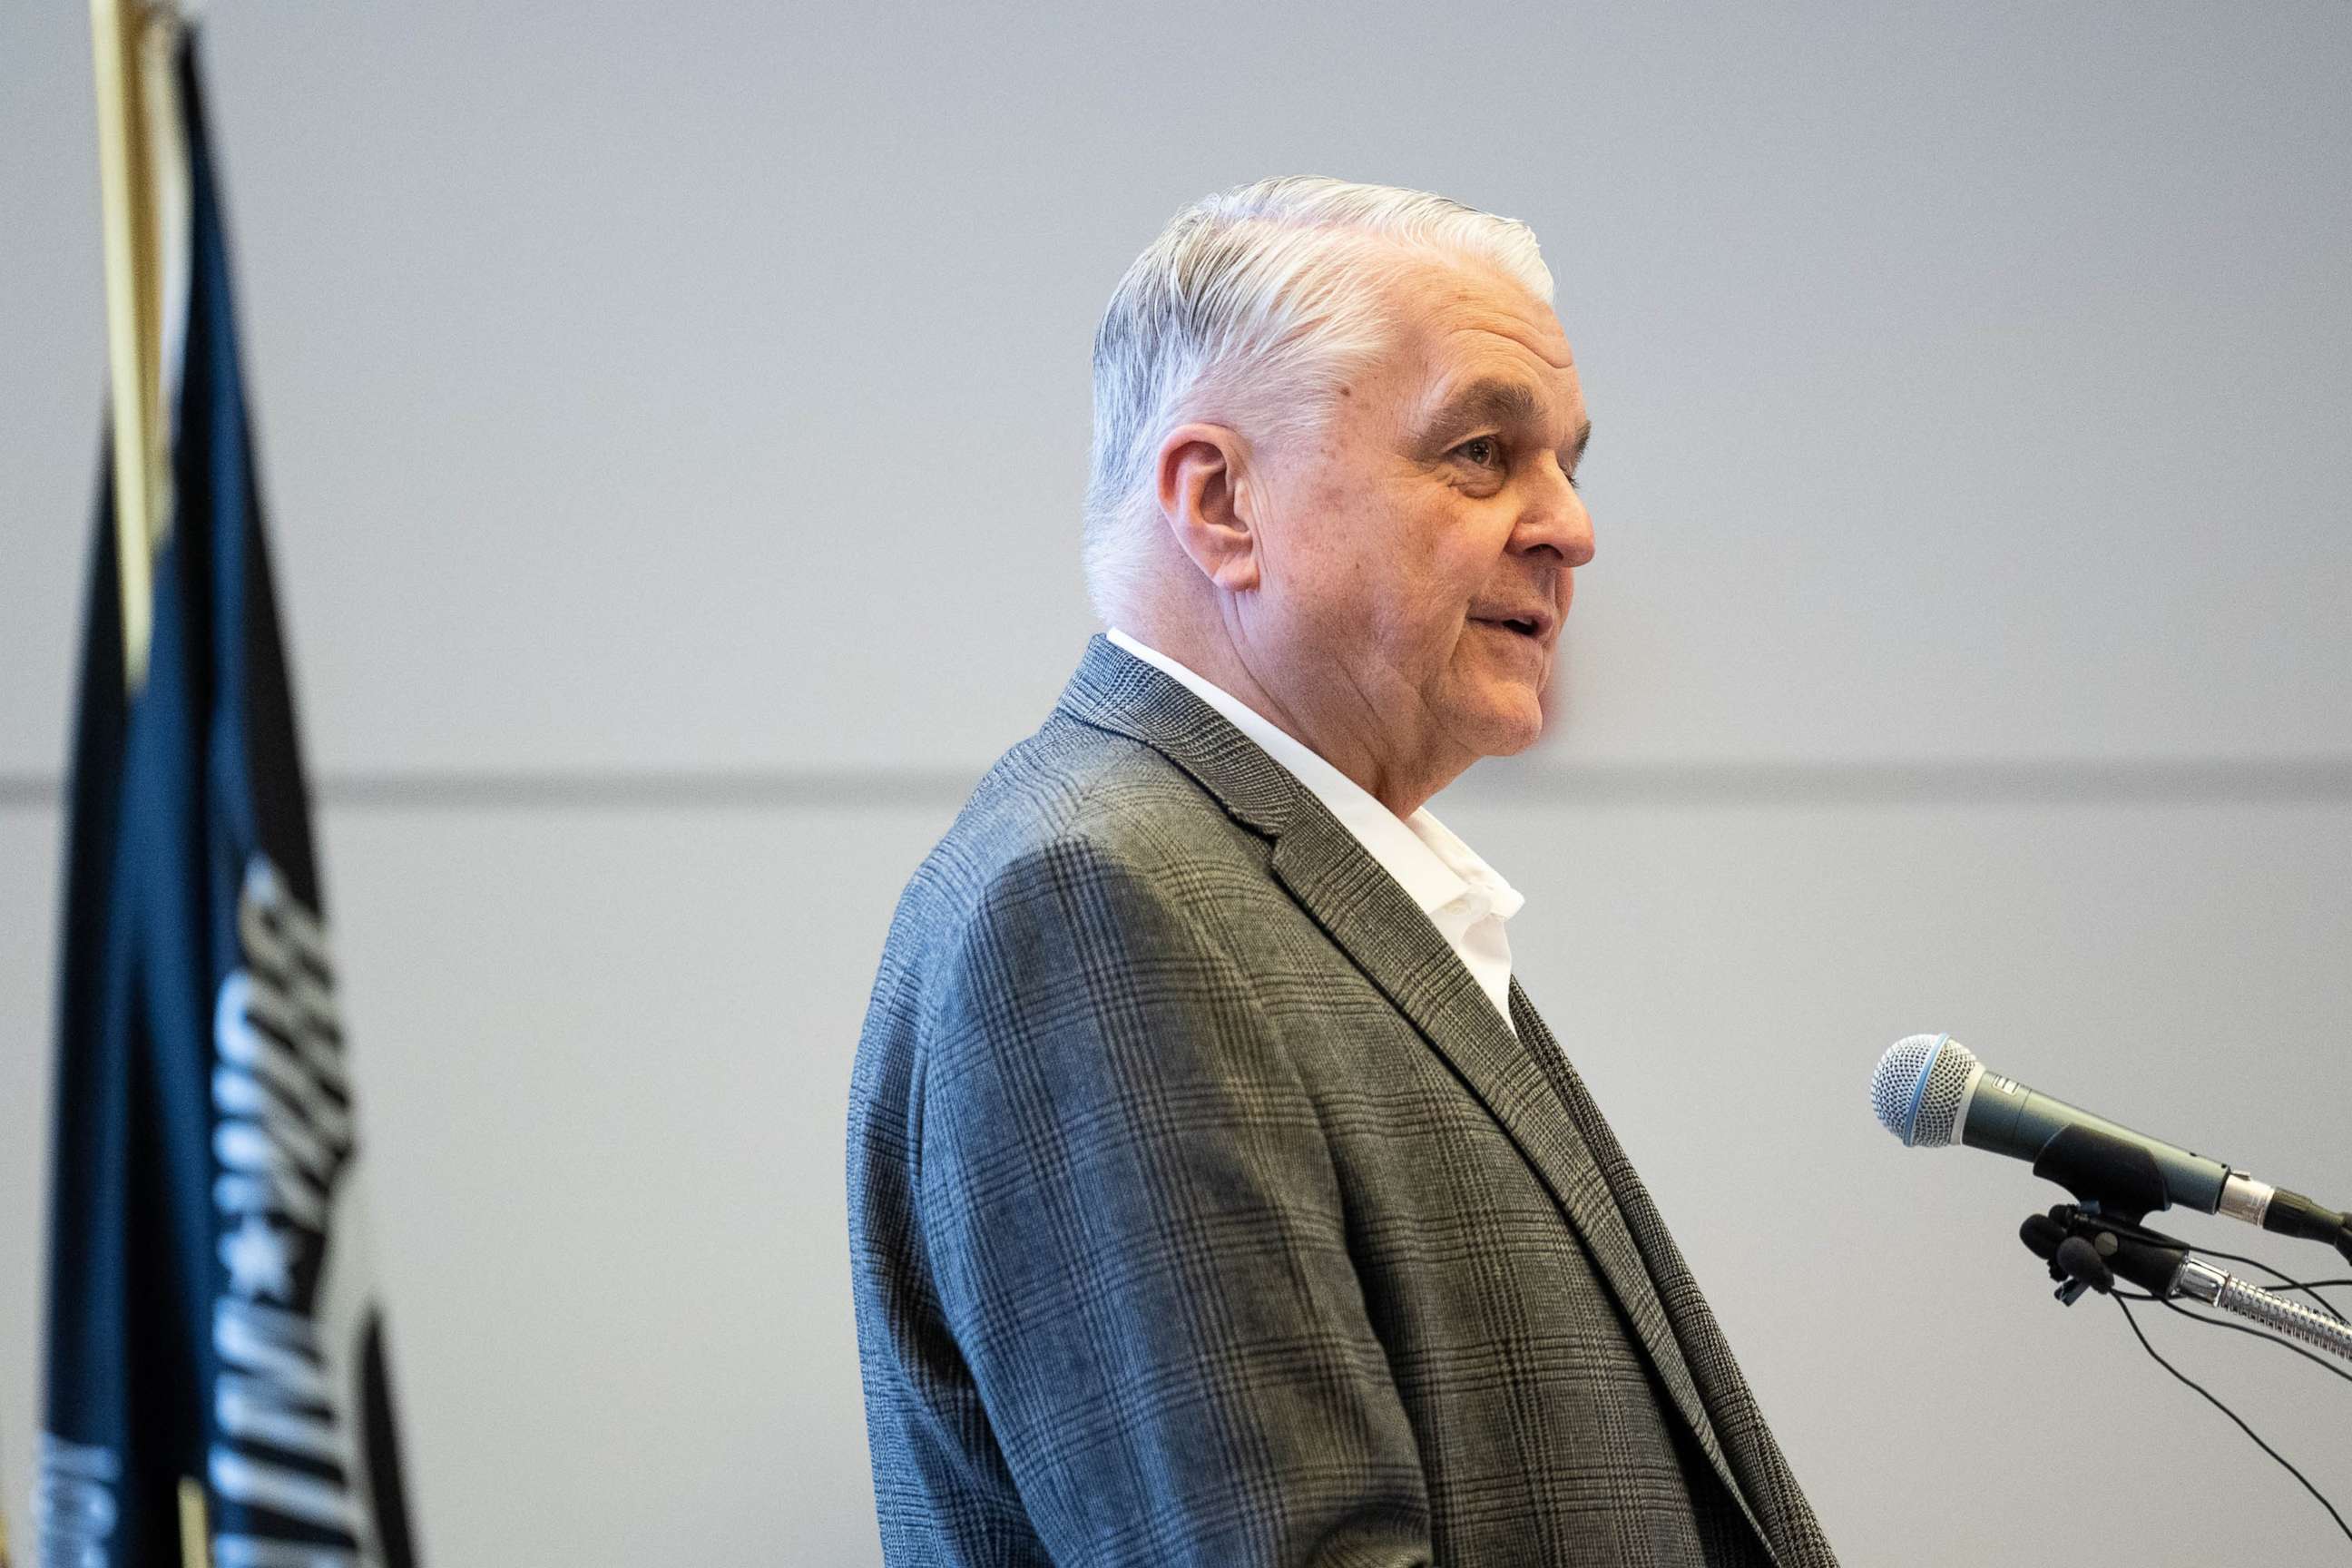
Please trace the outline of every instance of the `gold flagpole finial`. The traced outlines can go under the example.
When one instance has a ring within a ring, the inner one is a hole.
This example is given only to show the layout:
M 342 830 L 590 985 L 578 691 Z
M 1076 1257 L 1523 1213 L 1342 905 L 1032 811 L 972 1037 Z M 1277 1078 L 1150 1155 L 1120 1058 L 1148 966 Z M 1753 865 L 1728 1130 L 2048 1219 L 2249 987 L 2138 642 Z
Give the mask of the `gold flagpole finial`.
M 185 228 L 184 216 L 164 206 L 184 197 L 184 172 L 172 164 L 180 154 L 181 129 L 175 119 L 176 82 L 171 70 L 181 18 L 175 5 L 142 0 L 91 0 L 105 262 L 112 438 L 111 463 L 126 680 L 134 692 L 143 681 L 152 626 L 153 553 L 168 526 L 171 508 L 170 425 L 165 395 L 165 321 L 175 261 L 166 242 Z

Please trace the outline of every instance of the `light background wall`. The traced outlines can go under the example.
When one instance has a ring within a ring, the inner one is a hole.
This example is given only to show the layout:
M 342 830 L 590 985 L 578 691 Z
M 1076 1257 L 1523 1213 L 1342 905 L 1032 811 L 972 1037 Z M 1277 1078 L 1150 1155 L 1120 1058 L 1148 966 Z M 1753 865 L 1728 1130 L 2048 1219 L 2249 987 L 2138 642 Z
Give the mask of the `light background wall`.
M 1486 764 L 1438 804 L 1530 897 L 1513 933 L 1520 968 L 1654 1185 L 1848 1563 L 2054 1560 L 2088 1535 L 2119 1559 L 2314 1561 L 2337 1547 L 2318 1506 L 2136 1347 L 2111 1304 L 2058 1310 L 2013 1226 L 2055 1196 L 2015 1165 L 1901 1152 L 1865 1111 L 1868 1068 L 1897 1035 L 1947 1027 L 2024 1079 L 2341 1202 L 2352 1193 L 2337 1022 L 2352 997 L 2352 441 L 2350 7 L 2315 4 L 1325 6 L 307 5 L 215 0 L 205 41 L 281 582 L 319 804 L 420 1526 L 436 1565 L 877 1562 L 846 1284 L 841 1123 L 854 1037 L 894 895 L 983 765 L 1043 715 L 1090 629 L 1074 568 L 1092 323 L 1123 266 L 1185 200 L 1269 172 L 1318 172 L 1432 187 L 1536 225 L 1600 435 L 1585 473 L 1599 542 L 1567 634 L 1568 723 L 1538 754 Z M 35 1426 L 58 805 L 104 355 L 86 17 L 68 5 L 0 13 L 0 1500 L 21 1518 Z M 2352 1504 L 2352 1394 L 2283 1352 L 2158 1315 L 2149 1332 L 2340 1500 Z M 2327 1258 L 2190 1216 L 2180 1231 L 2319 1270 Z

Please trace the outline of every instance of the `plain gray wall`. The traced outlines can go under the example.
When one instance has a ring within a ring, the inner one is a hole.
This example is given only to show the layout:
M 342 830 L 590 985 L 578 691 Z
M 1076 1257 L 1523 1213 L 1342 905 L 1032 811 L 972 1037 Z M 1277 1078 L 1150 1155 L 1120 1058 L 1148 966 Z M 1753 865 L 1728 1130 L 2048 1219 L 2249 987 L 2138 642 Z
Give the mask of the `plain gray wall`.
M 2055 1196 L 2016 1165 L 1902 1152 L 1867 1116 L 1869 1067 L 1897 1035 L 1949 1027 L 2007 1072 L 2324 1194 L 2352 1195 L 2338 1033 L 2352 935 L 2351 159 L 2352 9 L 2342 5 L 1271 6 L 303 5 L 217 0 L 205 47 L 278 560 L 320 810 L 419 1522 L 437 1568 L 664 1562 L 852 1564 L 877 1561 L 846 1283 L 841 1121 L 855 1034 L 892 900 L 974 776 L 1049 706 L 1090 626 L 1074 568 L 1094 320 L 1123 267 L 1184 201 L 1269 172 L 1314 172 L 1425 186 L 1530 220 L 1544 241 L 1600 438 L 1585 471 L 1599 544 L 1567 632 L 1569 721 L 1538 753 L 1474 772 L 1437 809 L 1528 892 L 1517 963 L 1656 1190 L 1847 1562 L 2054 1561 L 2088 1531 L 2119 1560 L 2316 1559 L 2336 1537 L 2315 1503 L 2137 1348 L 2110 1304 L 2056 1308 L 2013 1226 Z M 21 1521 L 37 1402 L 58 806 L 105 355 L 86 16 L 75 5 L 0 10 L 0 1499 Z M 2283 1352 L 2158 1315 L 2149 1331 L 2340 1500 L 2352 1502 L 2352 1394 Z M 2328 1258 L 2191 1217 L 2182 1233 L 2322 1270 Z

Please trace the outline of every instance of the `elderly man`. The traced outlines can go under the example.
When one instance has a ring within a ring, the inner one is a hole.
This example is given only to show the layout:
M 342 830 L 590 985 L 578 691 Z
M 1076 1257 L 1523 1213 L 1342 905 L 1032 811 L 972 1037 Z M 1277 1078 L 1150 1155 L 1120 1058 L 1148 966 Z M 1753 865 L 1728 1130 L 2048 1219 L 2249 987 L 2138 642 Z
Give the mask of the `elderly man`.
M 1512 978 L 1504 927 L 1521 898 L 1424 806 L 1475 760 L 1533 742 L 1575 572 L 1594 552 L 1575 476 L 1590 427 L 1548 273 L 1525 226 L 1423 193 L 1290 177 L 1210 197 L 1181 214 L 1121 280 L 1096 338 L 1096 443 L 1085 554 L 1089 589 L 1106 622 L 1051 716 L 993 767 L 903 895 L 882 958 L 855 1068 L 847 1157 L 857 1324 L 882 1542 L 891 1564 L 1830 1565 L 1834 1558 L 1659 1215 L 1553 1035 Z

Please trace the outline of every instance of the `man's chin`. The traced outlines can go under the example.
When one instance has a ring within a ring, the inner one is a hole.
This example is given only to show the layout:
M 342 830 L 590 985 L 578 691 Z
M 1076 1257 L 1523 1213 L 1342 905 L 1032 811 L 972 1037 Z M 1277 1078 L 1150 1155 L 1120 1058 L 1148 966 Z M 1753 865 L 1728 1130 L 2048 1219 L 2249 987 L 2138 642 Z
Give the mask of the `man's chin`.
M 1517 754 L 1535 745 L 1545 733 L 1547 717 L 1543 702 L 1535 691 L 1524 690 L 1488 703 L 1478 717 L 1475 744 L 1470 748 L 1482 756 L 1502 756 Z
M 1541 726 L 1538 725 L 1489 747 L 1485 754 L 1496 757 L 1516 755 L 1534 748 L 1541 740 L 1543 733 Z

